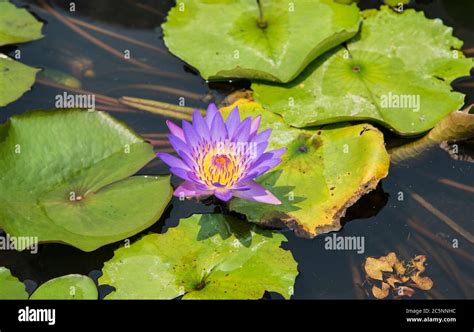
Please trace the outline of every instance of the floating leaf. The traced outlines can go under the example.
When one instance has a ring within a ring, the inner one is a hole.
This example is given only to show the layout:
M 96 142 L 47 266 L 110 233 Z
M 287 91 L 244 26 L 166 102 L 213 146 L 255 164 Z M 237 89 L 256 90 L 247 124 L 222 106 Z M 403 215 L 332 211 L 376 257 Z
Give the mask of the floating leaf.
M 98 300 L 98 290 L 93 280 L 86 276 L 76 274 L 72 274 L 53 279 L 48 281 L 37 288 L 30 298 L 32 300 Z
M 381 288 L 378 287 L 374 285 L 372 288 L 372 294 L 378 299 L 383 299 L 387 297 L 389 293 L 390 285 L 384 282 L 382 282 Z
M 189 218 L 181 220 L 178 226 L 170 229 L 164 234 L 153 234 L 145 236 L 130 246 L 118 249 L 112 259 L 104 264 L 103 275 L 99 280 L 100 284 L 109 284 L 117 290 L 106 297 L 108 299 L 171 299 L 183 295 L 184 299 L 260 299 L 266 290 L 277 292 L 288 298 L 292 295 L 294 282 L 297 274 L 297 265 L 290 252 L 280 248 L 281 243 L 287 239 L 279 233 L 261 229 L 257 226 L 222 215 L 194 215 Z
M 421 133 L 430 129 L 446 115 L 462 106 L 464 98 L 463 94 L 452 91 L 450 84 L 452 80 L 460 76 L 469 75 L 473 62 L 471 58 L 465 58 L 459 50 L 463 42 L 452 36 L 452 28 L 445 27 L 440 20 L 430 20 L 424 17 L 423 13 L 409 9 L 399 14 L 385 6 L 379 11 L 374 10 L 367 12 L 360 34 L 351 40 L 346 47 L 338 47 L 315 61 L 294 81 L 285 85 L 268 85 L 261 83 L 252 84 L 256 100 L 268 109 L 282 115 L 287 123 L 293 126 L 302 127 L 352 120 L 369 120 L 382 124 L 403 135 L 412 135 Z
M 428 290 L 432 288 L 433 282 L 430 278 L 420 276 L 425 269 L 424 264 L 426 260 L 426 256 L 420 255 L 415 257 L 407 264 L 400 261 L 394 252 L 390 252 L 388 255 L 377 258 L 371 257 L 367 257 L 364 264 L 364 268 L 369 279 L 367 284 L 371 284 L 370 279 L 382 281 L 381 289 L 373 284 L 372 293 L 377 299 L 382 299 L 387 297 L 389 293 L 389 289 L 392 288 L 396 294 L 396 298 L 405 297 L 412 297 L 415 292 L 414 287 L 424 290 Z
M 441 144 L 446 145 L 450 142 L 462 141 L 474 137 L 474 113 L 471 113 L 472 105 L 461 111 L 454 111 L 441 120 L 428 134 L 417 140 L 401 146 L 393 148 L 390 151 L 392 161 L 399 162 L 415 157 L 421 154 L 432 147 L 437 146 Z
M 368 276 L 373 279 L 378 280 L 383 280 L 383 272 L 392 272 L 394 263 L 390 259 L 392 255 L 393 258 L 394 253 L 390 253 L 386 256 L 383 256 L 379 258 L 368 257 L 365 262 L 364 268 Z
M 38 21 L 25 9 L 16 8 L 13 4 L 6 2 L 0 2 L 0 46 L 26 42 L 42 38 L 41 29 L 43 24 Z M 22 64 L 11 59 L 5 55 L 0 53 L 0 108 L 20 98 L 33 84 L 35 80 L 36 74 L 39 70 Z
M 36 74 L 40 69 L 33 68 L 13 60 L 6 56 L 0 53 L 0 107 L 5 106 L 21 97 L 34 83 Z
M 0 2 L 0 46 L 27 42 L 39 39 L 43 37 L 41 30 L 43 24 L 37 20 L 25 9 L 21 9 L 8 2 Z
M 419 255 L 417 256 L 411 260 L 412 265 L 421 273 L 425 271 L 425 267 L 424 265 L 426 261 L 426 256 L 422 255 Z
M 388 175 L 389 159 L 384 146 L 383 135 L 374 127 L 364 124 L 352 126 L 341 125 L 312 130 L 303 130 L 289 127 L 282 121 L 281 117 L 265 110 L 258 103 L 243 100 L 222 110 L 226 116 L 234 106 L 238 105 L 242 117 L 262 115 L 261 130 L 272 128 L 269 150 L 287 146 L 288 150 L 282 157 L 282 163 L 270 172 L 258 178 L 257 181 L 275 195 L 283 203 L 277 206 L 255 203 L 239 199 L 233 199 L 230 204 L 230 209 L 246 215 L 249 221 L 270 225 L 275 220 L 283 222 L 300 236 L 313 237 L 319 234 L 340 229 L 340 218 L 344 216 L 346 209 L 357 201 L 361 196 L 375 188 L 380 179 Z
M 256 0 L 182 0 L 169 12 L 167 22 L 163 24 L 164 40 L 170 51 L 197 69 L 205 79 L 215 79 L 239 77 L 284 82 L 292 81 L 310 62 L 323 53 L 349 39 L 357 33 L 360 20 L 360 12 L 355 4 L 350 6 L 337 3 L 331 0 L 295 0 L 290 2 L 281 0 L 260 0 L 261 8 Z
M 16 278 L 11 275 L 10 270 L 4 267 L 0 267 L 0 300 L 5 300 L 18 299 L 23 300 L 28 298 L 28 293 L 26 292 L 25 285 Z
M 418 288 L 424 290 L 430 290 L 433 286 L 433 281 L 428 277 L 422 277 L 420 274 L 422 273 L 419 271 L 417 272 L 411 276 L 411 278 Z
M 13 236 L 36 237 L 39 242 L 60 242 L 69 244 L 86 251 L 92 251 L 106 244 L 121 240 L 142 231 L 158 220 L 170 200 L 172 192 L 168 177 L 141 176 L 129 177 L 155 157 L 152 147 L 128 128 L 105 113 L 76 110 L 57 110 L 53 111 L 36 111 L 13 117 L 0 127 L 0 227 Z

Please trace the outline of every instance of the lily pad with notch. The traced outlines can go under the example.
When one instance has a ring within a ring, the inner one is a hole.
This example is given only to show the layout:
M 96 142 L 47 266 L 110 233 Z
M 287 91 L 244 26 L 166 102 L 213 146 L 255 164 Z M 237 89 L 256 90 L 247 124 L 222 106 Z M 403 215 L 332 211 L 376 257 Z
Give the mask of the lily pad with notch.
M 150 226 L 158 220 L 171 199 L 172 191 L 169 176 L 131 176 L 155 157 L 152 146 L 146 142 L 125 125 L 104 112 L 70 110 L 36 111 L 14 116 L 0 127 L 0 227 L 12 236 L 34 237 L 40 242 L 58 242 L 72 245 L 84 251 L 92 251 L 104 245 L 115 242 L 136 234 Z
M 168 14 L 167 22 L 163 24 L 164 40 L 166 45 L 171 52 L 197 69 L 205 79 L 243 78 L 258 79 L 280 82 L 288 82 L 295 78 L 309 63 L 323 53 L 349 39 L 357 33 L 360 21 L 360 12 L 355 4 L 347 5 L 337 3 L 332 0 L 295 0 L 290 2 L 281 0 L 182 0 Z
M 367 124 L 352 125 L 344 124 L 333 125 L 317 129 L 301 129 L 293 128 L 285 124 L 280 116 L 266 110 L 256 102 L 241 100 L 221 110 L 226 117 L 234 106 L 238 106 L 242 117 L 261 115 L 261 130 L 271 128 L 270 149 L 287 147 L 287 151 L 282 157 L 282 162 L 273 170 L 256 180 L 274 194 L 283 203 L 277 206 L 252 202 L 236 198 L 230 202 L 230 209 L 247 216 L 248 220 L 259 224 L 270 225 L 282 222 L 295 231 L 297 235 L 311 238 L 319 234 L 341 229 L 340 220 L 345 214 L 346 209 L 355 203 L 364 194 L 376 188 L 378 182 L 388 174 L 389 157 L 385 147 L 382 133 L 372 126 Z

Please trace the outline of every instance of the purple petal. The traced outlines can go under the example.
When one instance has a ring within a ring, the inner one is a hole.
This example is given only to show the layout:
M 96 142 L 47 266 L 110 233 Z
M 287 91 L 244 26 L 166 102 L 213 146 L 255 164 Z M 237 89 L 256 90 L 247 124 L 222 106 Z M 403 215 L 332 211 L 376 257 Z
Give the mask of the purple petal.
M 256 135 L 257 135 L 258 131 L 261 121 L 261 116 L 257 116 L 256 118 L 252 120 L 251 128 L 250 132 L 250 136 L 252 137 Z
M 178 197 L 183 197 L 181 196 L 188 197 L 192 197 L 207 196 L 212 195 L 212 191 L 208 190 L 209 191 L 204 191 L 197 189 L 195 185 L 192 182 L 186 181 L 179 186 L 178 186 L 174 192 L 174 195 Z
M 265 151 L 265 150 L 268 146 L 269 143 L 267 142 L 263 142 L 256 145 L 257 146 L 252 145 L 253 147 L 252 153 L 251 157 L 255 160 L 259 158 Z
M 260 158 L 254 162 L 253 167 L 256 167 L 262 163 L 270 159 L 277 159 L 281 157 L 287 150 L 287 148 L 282 148 L 274 150 L 273 150 L 266 152 L 260 156 Z
M 182 126 L 183 130 L 185 138 L 186 138 L 186 143 L 193 149 L 198 146 L 198 145 L 200 141 L 200 137 L 197 133 L 193 126 L 188 122 L 184 120 L 183 119 Z
M 191 170 L 189 166 L 182 160 L 170 154 L 161 152 L 157 154 L 158 159 L 159 158 L 170 167 L 175 168 L 180 168 L 189 171 Z
M 247 117 L 241 122 L 235 131 L 233 136 L 229 138 L 231 138 L 231 140 L 241 142 L 248 142 L 249 140 L 250 131 L 251 127 L 251 121 L 252 123 L 251 117 Z
M 257 144 L 263 142 L 268 141 L 272 132 L 272 129 L 267 129 L 258 134 L 251 139 L 251 142 Z
M 202 117 L 199 111 L 196 110 L 193 114 L 193 125 L 196 132 L 200 137 L 209 140 L 210 138 L 209 128 L 206 122 Z
M 211 129 L 211 136 L 213 140 L 217 141 L 221 141 L 226 139 L 227 137 L 227 129 L 221 114 L 217 113 L 214 117 L 212 122 Z
M 168 139 L 171 145 L 182 159 L 185 160 L 184 156 L 188 157 L 187 162 L 190 158 L 192 161 L 191 155 L 193 154 L 192 153 L 189 146 L 183 141 L 182 141 L 177 137 L 173 135 L 168 135 Z M 189 164 L 188 164 L 188 165 L 192 166 Z
M 233 189 L 236 189 L 241 190 L 241 189 L 246 187 L 247 183 L 251 180 L 255 179 L 255 178 L 264 173 L 260 173 L 254 170 L 251 171 L 253 172 L 248 173 L 246 176 L 242 178 L 235 184 Z
M 186 170 L 181 168 L 177 168 L 171 167 L 170 170 L 171 173 L 179 177 L 184 180 L 189 181 L 190 181 L 190 179 L 188 175 L 189 171 Z
M 277 159 L 283 155 L 287 150 L 286 148 L 282 148 L 278 149 L 266 152 L 259 157 L 253 164 L 252 167 L 257 167 L 263 163 L 264 162 L 271 159 Z
M 242 199 L 254 201 L 264 203 L 278 205 L 282 202 L 277 198 L 269 191 L 259 184 L 251 180 L 247 185 L 244 190 L 232 190 L 232 194 L 236 197 L 242 198 Z
M 278 158 L 271 158 L 273 159 L 266 160 L 262 162 L 257 166 L 253 166 L 252 172 L 256 172 L 258 175 L 256 176 L 259 176 L 263 174 L 280 164 L 282 160 Z
M 177 137 L 184 142 L 185 140 L 184 134 L 182 129 L 171 121 L 167 120 L 166 123 L 169 129 L 171 134 Z
M 237 107 L 235 107 L 230 113 L 226 120 L 226 124 L 229 138 L 230 137 L 233 137 L 235 131 L 240 123 L 240 116 L 239 111 Z
M 229 201 L 232 197 L 232 192 L 229 190 L 215 190 L 214 193 L 215 196 L 219 199 L 225 202 Z
M 214 103 L 210 103 L 212 104 L 209 104 L 208 109 L 207 107 L 206 117 L 205 119 L 209 129 L 210 128 L 211 128 L 212 123 L 215 116 L 215 115 L 219 113 L 219 112 L 215 104 Z

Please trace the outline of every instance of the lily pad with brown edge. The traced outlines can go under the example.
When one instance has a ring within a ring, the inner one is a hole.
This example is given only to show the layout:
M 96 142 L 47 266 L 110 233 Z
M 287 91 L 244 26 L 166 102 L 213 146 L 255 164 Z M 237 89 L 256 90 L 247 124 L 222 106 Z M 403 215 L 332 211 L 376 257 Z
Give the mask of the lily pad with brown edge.
M 49 111 L 34 111 L 12 117 L 0 127 L 0 227 L 12 236 L 33 238 L 40 242 L 57 242 L 72 245 L 84 251 L 91 251 L 103 246 L 132 236 L 154 224 L 160 218 L 173 195 L 169 176 L 132 176 L 155 157 L 153 147 L 124 124 L 102 112 L 69 109 Z M 26 249 L 19 244 L 17 250 Z
M 4 267 L 0 267 L 0 300 L 23 300 L 28 299 L 28 294 L 26 290 L 25 285 L 15 277 L 13 276 L 8 268 Z
M 325 52 L 349 39 L 357 33 L 360 21 L 360 12 L 355 4 L 349 5 L 341 4 L 331 0 L 259 0 L 181 0 L 170 10 L 166 22 L 162 25 L 165 44 L 171 52 L 198 70 L 203 78 L 211 80 L 229 78 L 240 78 L 257 79 L 280 82 L 288 82 L 295 78 L 310 62 Z
M 290 127 L 284 123 L 281 117 L 266 110 L 258 103 L 246 100 L 241 100 L 221 110 L 224 116 L 228 115 L 234 106 L 238 106 L 242 117 L 262 115 L 261 130 L 272 128 L 272 133 L 269 140 L 269 149 L 286 147 L 288 149 L 282 157 L 282 163 L 268 173 L 256 179 L 281 201 L 282 205 L 271 205 L 252 202 L 240 199 L 233 199 L 230 203 L 230 210 L 246 215 L 249 221 L 265 225 L 271 225 L 282 222 L 300 236 L 312 238 L 319 234 L 341 229 L 340 220 L 344 215 L 347 208 L 355 203 L 361 196 L 375 188 L 380 180 L 388 174 L 389 158 L 385 148 L 382 133 L 372 126 L 367 124 L 352 125 L 342 124 L 315 129 L 304 130 Z
M 389 151 L 392 161 L 398 163 L 418 156 L 433 147 L 442 145 L 446 145 L 467 140 L 474 137 L 474 112 L 473 105 L 470 106 L 461 111 L 455 111 L 449 114 L 444 118 L 426 135 L 419 139 L 404 145 L 392 148 Z M 452 149 L 451 151 L 456 154 Z
M 472 58 L 465 58 L 461 51 L 462 41 L 453 36 L 453 29 L 444 25 L 441 21 L 428 19 L 420 12 L 410 9 L 397 13 L 385 5 L 379 10 L 365 11 L 360 33 L 344 46 L 337 47 L 314 61 L 293 81 L 287 84 L 266 84 L 262 82 L 253 83 L 254 98 L 266 108 L 282 116 L 287 124 L 297 127 L 306 127 L 348 121 L 370 121 L 381 124 L 400 135 L 416 135 L 428 131 L 451 112 L 460 109 L 464 102 L 464 95 L 453 91 L 450 84 L 456 78 L 469 75 L 474 63 Z
M 166 233 L 147 235 L 129 246 L 116 250 L 113 258 L 104 264 L 103 274 L 99 279 L 99 284 L 112 286 L 116 289 L 104 299 L 172 299 L 182 296 L 183 299 L 261 299 L 266 291 L 277 292 L 287 299 L 291 297 L 295 280 L 298 273 L 296 263 L 290 251 L 284 250 L 280 246 L 287 239 L 280 233 L 262 229 L 256 225 L 220 214 L 194 215 L 185 219 L 181 219 L 177 227 L 168 229 Z

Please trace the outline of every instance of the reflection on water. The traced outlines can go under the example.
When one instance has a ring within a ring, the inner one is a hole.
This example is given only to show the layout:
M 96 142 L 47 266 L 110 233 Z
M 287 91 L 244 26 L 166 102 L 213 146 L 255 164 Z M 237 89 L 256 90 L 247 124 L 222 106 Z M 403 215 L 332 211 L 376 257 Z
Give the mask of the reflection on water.
M 364 298 L 364 292 L 355 284 L 363 282 L 364 274 L 362 264 L 366 256 L 381 256 L 392 250 L 406 260 L 420 253 L 428 257 L 428 271 L 435 284 L 432 291 L 415 293 L 417 298 L 474 298 L 473 281 L 473 245 L 414 199 L 412 195 L 418 195 L 472 234 L 474 230 L 473 221 L 473 192 L 467 189 L 474 185 L 472 164 L 464 161 L 455 161 L 444 151 L 435 148 L 417 160 L 398 165 L 392 165 L 390 174 L 377 189 L 348 210 L 340 236 L 363 236 L 365 240 L 365 254 L 358 254 L 354 251 L 324 250 L 324 235 L 312 240 L 298 238 L 288 231 L 282 230 L 289 239 L 283 246 L 292 251 L 299 264 L 300 273 L 295 286 L 295 298 Z M 17 1 L 16 5 L 27 5 L 32 12 L 46 23 L 44 33 L 47 37 L 39 41 L 20 46 L 24 62 L 33 66 L 59 70 L 75 75 L 81 80 L 83 89 L 116 98 L 126 96 L 152 99 L 176 104 L 184 94 L 187 106 L 204 107 L 209 100 L 219 101 L 229 92 L 248 86 L 248 82 L 219 82 L 208 85 L 190 68 L 166 51 L 161 38 L 160 26 L 173 1 L 133 0 L 116 0 L 76 1 L 75 13 L 68 13 L 70 1 L 51 1 L 59 13 L 134 40 L 154 46 L 148 48 L 106 35 L 83 24 L 81 28 L 94 38 L 98 38 L 119 52 L 130 51 L 131 57 L 146 66 L 140 67 L 129 63 L 66 27 L 56 18 L 39 6 L 40 0 Z M 88 274 L 102 268 L 103 262 L 111 258 L 119 243 L 106 246 L 91 253 L 84 253 L 74 248 L 58 244 L 41 244 L 39 254 L 0 252 L 0 266 L 6 265 L 22 280 L 29 279 L 42 283 L 54 277 L 70 273 Z M 429 17 L 439 17 L 455 28 L 456 35 L 466 41 L 465 48 L 474 47 L 472 20 L 466 6 L 472 6 L 472 1 L 417 1 L 417 7 L 423 9 Z M 59 90 L 37 83 L 23 98 L 3 109 L 0 115 L 1 123 L 13 114 L 22 113 L 31 108 L 52 108 Z M 149 232 L 163 232 L 176 225 L 179 218 L 187 217 L 192 213 L 209 213 L 218 208 L 211 202 L 207 205 L 174 200 L 162 219 L 149 229 L 132 238 L 132 241 Z M 113 111 L 113 115 L 127 122 L 133 129 L 142 134 L 165 132 L 164 118 L 140 112 L 126 113 Z M 461 87 L 460 83 L 472 82 L 472 78 L 459 80 L 454 86 L 458 90 L 467 94 L 466 103 L 473 103 L 474 94 L 468 86 Z M 162 174 L 167 172 L 166 167 L 155 160 L 141 173 Z M 361 1 L 364 7 L 375 6 L 379 1 Z M 452 249 L 448 245 L 459 240 L 459 249 Z M 464 189 L 452 185 L 452 181 L 466 185 Z M 386 133 L 389 144 L 397 139 Z M 0 50 L 11 54 L 14 48 L 9 47 Z M 156 69 L 148 71 L 146 65 Z M 267 293 L 266 297 L 278 297 Z

